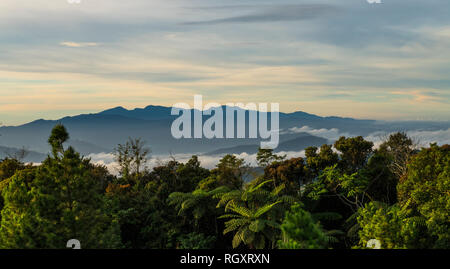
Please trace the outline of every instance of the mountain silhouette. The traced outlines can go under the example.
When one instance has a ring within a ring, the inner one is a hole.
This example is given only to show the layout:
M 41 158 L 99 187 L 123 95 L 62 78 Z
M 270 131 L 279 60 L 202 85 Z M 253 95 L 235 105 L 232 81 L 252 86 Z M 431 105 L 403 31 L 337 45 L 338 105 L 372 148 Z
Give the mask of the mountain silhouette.
M 85 155 L 93 153 L 110 152 L 120 143 L 124 143 L 129 137 L 136 138 L 141 137 L 152 150 L 153 154 L 184 153 L 200 154 L 218 152 L 237 152 L 248 151 L 252 148 L 254 153 L 262 139 L 205 139 L 174 139 L 171 134 L 171 124 L 178 116 L 171 115 L 171 108 L 160 106 L 148 106 L 131 110 L 120 107 L 112 108 L 98 113 L 86 114 L 62 118 L 57 120 L 47 120 L 41 119 L 19 126 L 8 126 L 0 127 L 0 146 L 11 148 L 20 148 L 24 147 L 31 151 L 46 155 L 50 150 L 47 140 L 51 130 L 55 124 L 60 123 L 64 124 L 68 130 L 71 140 L 67 143 Z M 280 148 L 276 150 L 289 151 L 300 150 L 307 146 L 333 142 L 317 135 L 289 132 L 290 128 L 307 126 L 312 129 L 336 129 L 343 133 L 366 136 L 371 133 L 416 130 L 434 130 L 450 128 L 449 122 L 390 122 L 337 117 L 323 117 L 298 111 L 291 113 L 280 113 Z M 247 125 L 249 111 L 245 111 Z M 204 116 L 202 120 L 206 120 L 209 116 Z M 227 116 L 224 112 L 224 121 Z M 188 112 L 193 113 L 193 109 Z M 248 125 L 246 131 L 248 135 Z M 235 123 L 235 131 L 237 127 Z

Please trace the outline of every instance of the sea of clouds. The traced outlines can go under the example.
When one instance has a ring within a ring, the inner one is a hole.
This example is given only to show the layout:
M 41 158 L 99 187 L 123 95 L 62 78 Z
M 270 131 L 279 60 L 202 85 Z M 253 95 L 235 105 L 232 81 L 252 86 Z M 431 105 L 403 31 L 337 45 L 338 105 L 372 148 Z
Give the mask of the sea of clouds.
M 149 169 L 162 165 L 174 159 L 185 164 L 193 155 L 198 155 L 199 160 L 204 168 L 213 169 L 224 155 L 218 155 L 210 156 L 192 153 L 191 154 L 157 155 L 153 155 L 148 161 L 147 165 Z M 446 130 L 426 131 L 417 130 L 407 132 L 408 136 L 412 138 L 414 142 L 423 147 L 427 146 L 431 143 L 436 143 L 439 145 L 450 144 L 450 128 Z M 342 136 L 350 137 L 355 135 L 343 132 L 336 128 L 328 129 L 314 129 L 307 126 L 296 127 L 281 131 L 287 133 L 306 133 L 327 139 L 330 144 Z M 114 159 L 114 155 L 111 153 L 101 153 L 97 154 L 91 154 L 88 156 L 93 163 L 106 166 L 111 173 L 116 174 L 118 173 L 118 166 Z M 374 143 L 374 147 L 376 148 L 389 136 L 389 132 L 375 132 L 365 137 L 365 139 Z M 249 154 L 244 152 L 240 154 L 234 154 L 239 158 L 244 159 L 246 163 L 252 166 L 257 166 L 256 159 L 256 154 Z M 289 158 L 300 157 L 304 157 L 305 153 L 304 150 L 297 152 L 293 151 L 285 152 L 279 152 L 278 154 L 285 155 Z

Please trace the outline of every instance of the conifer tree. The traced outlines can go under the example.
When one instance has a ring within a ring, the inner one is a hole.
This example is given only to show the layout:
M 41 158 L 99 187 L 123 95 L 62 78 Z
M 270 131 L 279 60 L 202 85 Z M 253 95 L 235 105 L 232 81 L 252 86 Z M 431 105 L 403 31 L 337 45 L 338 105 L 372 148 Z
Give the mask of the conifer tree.
M 4 203 L 0 231 L 0 247 L 5 248 L 66 248 L 67 241 L 71 239 L 79 239 L 82 248 L 117 247 L 117 230 L 114 226 L 113 219 L 102 211 L 104 206 L 100 179 L 96 179 L 90 160 L 82 158 L 71 146 L 65 151 L 62 144 L 69 138 L 64 126 L 58 125 L 53 129 L 49 140 L 54 156 L 47 158 L 41 166 L 24 170 L 17 173 L 12 177 L 8 185 L 3 191 Z

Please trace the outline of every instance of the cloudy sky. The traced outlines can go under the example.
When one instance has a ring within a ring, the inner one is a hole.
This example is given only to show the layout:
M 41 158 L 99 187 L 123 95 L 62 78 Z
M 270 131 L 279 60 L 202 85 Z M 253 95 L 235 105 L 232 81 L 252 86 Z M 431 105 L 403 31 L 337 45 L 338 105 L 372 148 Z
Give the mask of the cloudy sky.
M 38 118 L 55 119 L 64 116 L 97 111 L 121 105 L 127 108 L 143 107 L 151 104 L 170 105 L 180 102 L 193 102 L 193 94 L 203 94 L 206 102 L 280 102 L 280 110 L 287 112 L 300 110 L 320 115 L 350 116 L 356 118 L 426 120 L 448 120 L 450 115 L 450 0 L 383 0 L 383 4 L 370 4 L 365 0 L 169 0 L 81 0 L 81 4 L 69 4 L 67 0 L 0 0 L 0 122 L 7 125 L 21 124 Z

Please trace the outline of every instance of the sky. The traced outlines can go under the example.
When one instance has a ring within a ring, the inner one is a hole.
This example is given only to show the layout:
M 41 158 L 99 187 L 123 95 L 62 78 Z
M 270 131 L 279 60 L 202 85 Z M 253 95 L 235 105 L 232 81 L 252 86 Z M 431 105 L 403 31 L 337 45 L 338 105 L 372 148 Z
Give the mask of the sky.
M 369 4 L 367 0 L 169 0 L 83 0 L 78 4 L 71 4 L 66 0 L 0 0 L 0 122 L 5 125 L 19 125 L 39 118 L 56 119 L 64 116 L 95 112 L 118 106 L 130 109 L 150 105 L 171 105 L 181 102 L 193 103 L 194 94 L 202 94 L 205 102 L 229 103 L 278 102 L 283 112 L 303 111 L 323 116 L 339 116 L 388 120 L 450 120 L 450 0 L 382 0 L 382 4 Z

